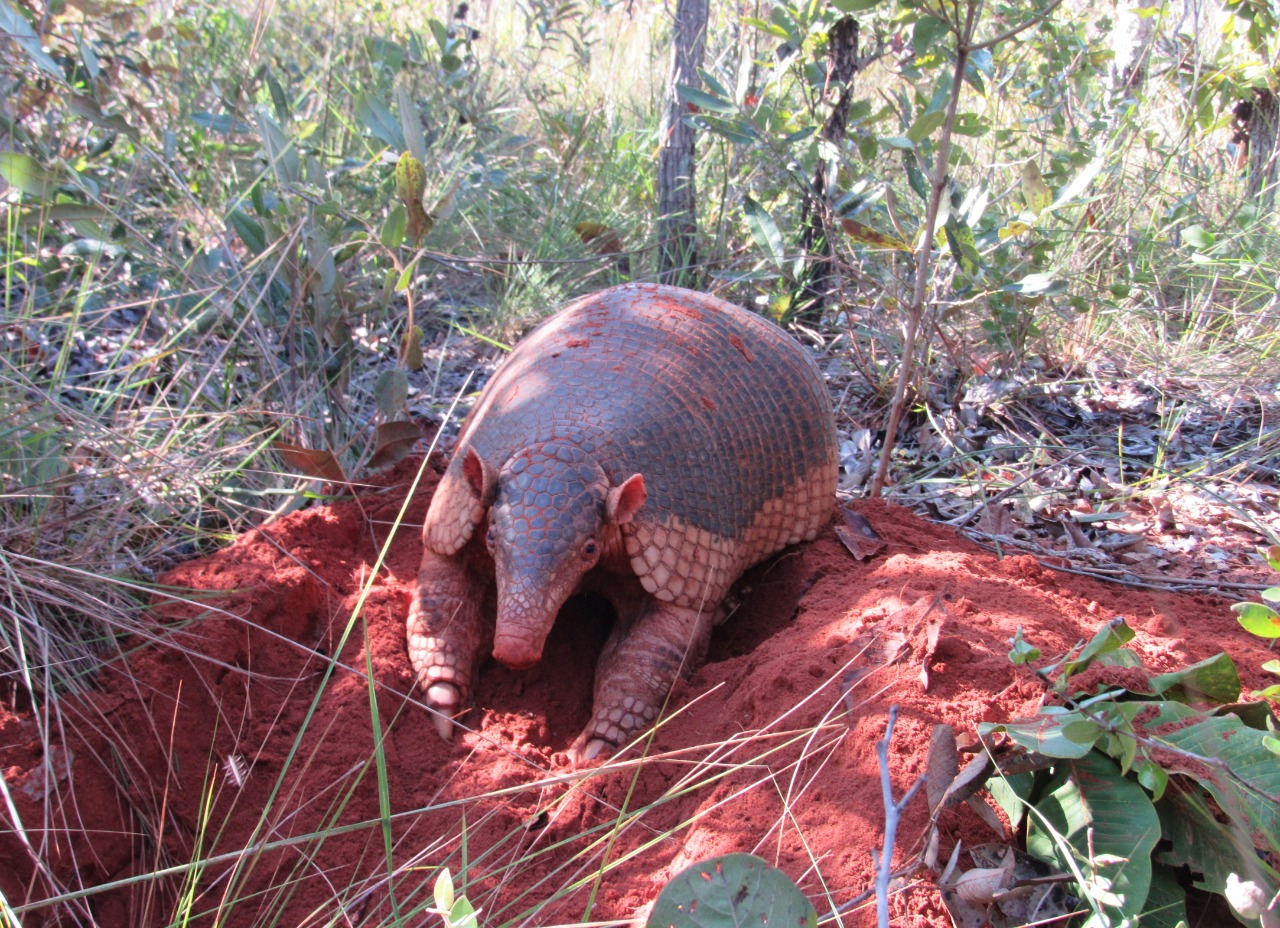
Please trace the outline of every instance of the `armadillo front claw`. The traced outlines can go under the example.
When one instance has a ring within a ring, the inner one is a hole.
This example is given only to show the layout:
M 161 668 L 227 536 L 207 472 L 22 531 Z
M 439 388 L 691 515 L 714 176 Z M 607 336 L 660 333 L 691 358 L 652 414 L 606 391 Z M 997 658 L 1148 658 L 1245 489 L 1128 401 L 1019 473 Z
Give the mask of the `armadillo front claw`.
M 576 765 L 586 763 L 608 754 L 615 749 L 616 745 L 604 739 L 597 737 L 588 738 L 585 731 L 568 750 L 569 760 Z
M 461 709 L 461 694 L 457 687 L 450 683 L 437 681 L 427 689 L 427 704 L 436 711 L 432 718 L 437 731 L 442 738 L 447 741 L 451 739 L 455 727 L 452 718 Z

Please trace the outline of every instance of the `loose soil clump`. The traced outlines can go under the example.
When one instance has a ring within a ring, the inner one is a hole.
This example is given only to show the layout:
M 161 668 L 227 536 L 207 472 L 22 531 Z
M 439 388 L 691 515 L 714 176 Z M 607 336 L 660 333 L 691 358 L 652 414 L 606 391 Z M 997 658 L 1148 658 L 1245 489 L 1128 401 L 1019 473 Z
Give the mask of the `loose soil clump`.
M 665 883 L 688 864 L 716 853 L 750 850 L 785 870 L 824 912 L 868 891 L 884 821 L 874 744 L 884 733 L 890 704 L 901 707 L 889 759 L 898 794 L 924 773 L 932 726 L 945 722 L 972 745 L 977 724 L 1033 713 L 1046 693 L 1042 680 L 1007 659 L 1016 628 L 1047 655 L 1061 654 L 1119 614 L 1139 633 L 1132 645 L 1152 671 L 1172 670 L 1225 650 L 1236 660 L 1247 687 L 1263 685 L 1258 668 L 1271 654 L 1241 630 L 1225 602 L 1211 597 L 1129 590 L 1046 569 L 1029 556 L 996 557 L 954 532 L 879 500 L 851 504 L 887 542 L 880 554 L 856 561 L 832 531 L 751 571 L 740 585 L 738 611 L 715 634 L 710 657 L 672 696 L 670 716 L 652 736 L 603 767 L 572 768 L 563 753 L 589 717 L 594 662 L 608 630 L 594 603 L 570 603 L 556 625 L 540 665 L 522 673 L 487 663 L 463 734 L 443 742 L 414 690 L 403 630 L 421 549 L 417 535 L 436 476 L 430 469 L 380 561 L 419 462 L 410 460 L 353 496 L 264 525 L 215 555 L 177 567 L 165 583 L 201 592 L 186 602 L 157 597 L 157 637 L 103 668 L 95 691 L 62 699 L 48 739 L 31 714 L 0 707 L 0 769 L 30 849 L 12 831 L 0 833 L 0 891 L 12 906 L 110 884 L 66 905 L 99 925 L 165 925 L 185 910 L 196 924 L 372 924 L 397 914 L 412 924 L 433 924 L 431 888 L 440 867 L 449 866 L 486 924 L 628 920 L 642 915 Z M 892 899 L 895 925 L 947 924 L 928 871 L 919 871 Z M 942 813 L 942 852 L 1002 839 L 967 807 Z M 899 825 L 898 859 L 908 859 L 928 824 L 927 804 L 918 796 Z M 845 926 L 873 925 L 873 902 L 846 911 Z M 37 908 L 22 917 L 32 926 L 54 910 Z

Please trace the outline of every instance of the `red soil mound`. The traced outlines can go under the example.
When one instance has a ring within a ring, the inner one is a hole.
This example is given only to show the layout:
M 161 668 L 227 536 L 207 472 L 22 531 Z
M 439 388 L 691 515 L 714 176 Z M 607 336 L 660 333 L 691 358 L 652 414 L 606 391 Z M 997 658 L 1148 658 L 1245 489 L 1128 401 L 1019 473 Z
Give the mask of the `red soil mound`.
M 1048 571 L 1028 557 L 996 558 L 955 534 L 882 502 L 855 505 L 889 544 L 869 562 L 854 561 L 832 532 L 751 572 L 740 612 L 717 631 L 708 662 L 672 695 L 677 714 L 658 730 L 641 765 L 633 749 L 606 769 L 573 770 L 562 753 L 588 719 L 593 662 L 605 635 L 588 605 L 568 607 L 539 666 L 522 673 L 486 665 L 467 733 L 445 744 L 412 692 L 403 629 L 420 550 L 417 533 L 430 493 L 419 492 L 371 585 L 370 578 L 415 469 L 405 464 L 358 498 L 295 514 L 247 535 L 214 556 L 180 566 L 166 582 L 210 593 L 201 605 L 160 605 L 162 645 L 145 644 L 103 671 L 97 692 L 63 700 L 50 756 L 42 755 L 36 720 L 0 708 L 0 769 L 30 849 L 11 831 L 0 831 L 0 890 L 12 906 L 116 882 L 79 900 L 83 924 L 165 924 L 185 911 L 202 925 L 216 912 L 224 925 L 368 924 L 398 913 L 412 924 L 433 924 L 430 887 L 440 866 L 449 866 L 488 926 L 522 920 L 541 904 L 532 924 L 633 918 L 689 862 L 724 851 L 753 851 L 783 868 L 824 911 L 869 889 L 883 818 L 874 742 L 884 734 L 889 704 L 902 706 L 890 756 L 895 788 L 901 794 L 923 771 L 931 726 L 948 721 L 968 741 L 977 723 L 1033 712 L 1043 686 L 1006 657 L 1015 627 L 1047 654 L 1060 653 L 1120 614 L 1139 632 L 1133 645 L 1151 669 L 1168 670 L 1228 649 L 1250 686 L 1267 656 L 1220 600 L 1124 590 Z M 895 925 L 946 924 L 935 889 L 919 880 L 894 897 Z M 905 659 L 875 669 L 866 638 L 906 619 Z M 957 838 L 969 846 L 997 837 L 964 808 L 944 819 L 943 860 Z M 898 834 L 901 858 L 928 824 L 921 796 L 906 811 Z M 942 625 L 930 658 L 920 620 Z M 872 925 L 873 911 L 863 907 L 843 924 Z M 378 769 L 374 737 L 382 739 L 386 773 Z M 34 908 L 23 921 L 34 926 L 50 908 Z

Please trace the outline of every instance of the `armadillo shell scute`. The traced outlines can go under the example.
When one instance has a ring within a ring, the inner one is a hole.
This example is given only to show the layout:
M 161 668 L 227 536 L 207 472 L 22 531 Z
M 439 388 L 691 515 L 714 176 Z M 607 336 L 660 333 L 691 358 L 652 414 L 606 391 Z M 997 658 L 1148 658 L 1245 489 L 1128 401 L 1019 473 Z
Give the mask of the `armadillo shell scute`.
M 464 424 L 453 458 L 428 514 L 425 539 L 440 554 L 453 554 L 467 542 L 485 512 L 464 483 L 460 464 L 468 446 L 499 468 L 522 448 L 555 439 L 575 443 L 598 463 L 613 486 L 638 473 L 644 477 L 648 498 L 632 522 L 621 526 L 626 555 L 645 589 L 657 599 L 685 607 L 714 609 L 743 570 L 787 545 L 814 538 L 830 516 L 838 472 L 837 442 L 830 396 L 815 363 L 793 339 L 769 321 L 713 296 L 657 284 L 626 284 L 580 299 L 542 323 L 512 352 L 487 386 Z

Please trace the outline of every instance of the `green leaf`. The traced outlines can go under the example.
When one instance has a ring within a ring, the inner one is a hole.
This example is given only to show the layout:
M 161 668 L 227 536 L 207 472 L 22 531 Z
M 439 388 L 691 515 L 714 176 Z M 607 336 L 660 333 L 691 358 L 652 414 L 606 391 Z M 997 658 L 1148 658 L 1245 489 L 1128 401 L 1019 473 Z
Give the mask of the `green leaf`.
M 1182 230 L 1181 237 L 1184 242 L 1200 251 L 1207 250 L 1216 243 L 1216 237 L 1202 226 L 1198 224 L 1194 224 Z
M 403 369 L 396 367 L 382 372 L 377 379 L 374 390 L 378 411 L 387 419 L 392 419 L 402 412 L 407 398 L 408 384 L 407 375 Z
M 1090 719 L 1081 719 L 1062 725 L 1062 733 L 1065 738 L 1077 744 L 1088 745 L 1092 746 L 1103 732 L 1098 723 Z
M 760 141 L 759 132 L 749 119 L 735 115 L 732 119 L 719 116 L 701 114 L 688 114 L 682 118 L 697 128 L 714 133 L 736 144 L 750 145 Z
M 0 175 L 12 186 L 18 189 L 25 195 L 41 200 L 48 199 L 59 183 L 58 176 L 44 169 L 33 157 L 17 152 L 11 151 L 0 151 Z
M 771 259 L 777 268 L 781 271 L 784 258 L 782 236 L 775 222 L 769 212 L 749 195 L 744 195 L 743 203 L 745 215 L 750 232 L 755 242 Z
M 946 220 L 944 229 L 949 249 L 953 258 L 965 274 L 971 277 L 977 276 L 981 269 L 981 259 L 976 247 L 975 237 L 971 228 L 953 215 Z
M 1005 285 L 1000 288 L 1004 291 L 1028 296 L 1051 295 L 1062 292 L 1067 288 L 1068 284 L 1066 280 L 1055 278 L 1048 274 L 1038 273 L 1033 273 L 1014 283 Z
M 919 116 L 906 133 L 907 138 L 917 145 L 925 140 L 939 127 L 945 122 L 946 116 L 944 111 L 925 112 Z
M 886 0 L 831 0 L 831 5 L 836 9 L 843 13 L 852 13 L 861 12 L 872 9 Z
M 785 40 L 789 38 L 789 34 L 787 30 L 781 26 L 758 18 L 748 17 L 743 17 L 743 23 L 759 30 L 774 37 Z
M 1189 923 L 1186 908 L 1186 893 L 1173 869 L 1168 866 L 1153 864 L 1150 889 L 1139 922 L 1142 928 L 1184 928 Z
M 1020 293 L 1024 296 L 1052 296 L 1056 293 L 1060 293 L 1066 289 L 1066 281 L 1049 274 L 1029 274 L 1017 283 L 1006 284 L 999 289 L 1008 293 Z
M 1002 723 L 980 723 L 979 735 L 984 738 L 993 733 L 1003 731 L 1016 743 L 1030 751 L 1056 758 L 1071 759 L 1083 757 L 1091 751 L 1093 742 L 1081 743 L 1066 737 L 1064 730 L 1070 723 L 1084 721 L 1085 717 L 1081 713 L 1071 711 L 1059 706 L 1046 706 L 1035 716 Z
M 1161 836 L 1160 820 L 1150 799 L 1142 787 L 1122 775 L 1113 761 L 1093 751 L 1063 766 L 1065 774 L 1051 793 L 1035 805 L 1040 814 L 1029 817 L 1027 848 L 1034 855 L 1065 871 L 1096 875 L 1098 879 L 1086 879 L 1081 889 L 1091 892 L 1097 904 L 1112 916 L 1131 917 L 1143 911 L 1151 884 L 1152 863 L 1151 854 Z
M 1209 791 L 1219 806 L 1249 831 L 1275 842 L 1280 834 L 1280 804 L 1268 797 L 1280 796 L 1280 766 L 1264 743 L 1265 733 L 1250 727 L 1234 715 L 1211 716 L 1176 702 L 1158 703 L 1159 715 L 1154 718 L 1142 717 L 1147 735 L 1178 751 L 1161 750 L 1156 760 L 1171 774 L 1182 773 Z M 1206 765 L 1202 758 L 1216 759 L 1221 765 Z
M 1053 211 L 1084 193 L 1105 164 L 1105 158 L 1100 155 L 1092 160 L 1061 189 L 1046 211 Z
M 1023 665 L 1038 660 L 1041 656 L 1041 650 L 1023 639 L 1021 625 L 1015 629 L 1015 634 L 1011 642 L 1011 649 L 1008 655 L 1010 662 L 1016 665 Z
M 672 879 L 659 895 L 646 923 L 646 928 L 741 928 L 745 926 L 772 926 L 776 928 L 815 928 L 817 920 L 813 906 L 786 875 L 751 854 L 734 853 L 696 863 Z
M 923 57 L 937 40 L 950 31 L 948 25 L 941 19 L 927 15 L 920 18 L 914 25 L 912 36 L 912 44 L 916 57 Z
M 228 216 L 228 222 L 252 254 L 256 257 L 264 253 L 268 244 L 263 225 L 241 210 L 235 208 Z
M 434 886 L 433 893 L 437 911 L 447 913 L 451 910 L 454 902 L 454 889 L 451 874 L 448 868 L 444 868 L 437 877 Z
M 1157 764 L 1151 761 L 1146 761 L 1139 765 L 1136 772 L 1138 783 L 1151 792 L 1153 801 L 1157 802 L 1162 798 L 1168 783 L 1168 774 Z
M 478 923 L 477 912 L 467 898 L 463 897 L 455 901 L 448 914 L 448 921 L 451 928 L 477 928 Z
M 395 204 L 390 210 L 387 217 L 380 231 L 380 240 L 384 247 L 393 250 L 399 247 L 403 242 L 406 234 L 407 222 L 405 207 L 401 204 Z
M 1101 627 L 1077 658 L 1067 663 L 1064 669 L 1064 675 L 1069 675 L 1085 668 L 1093 660 L 1099 656 L 1121 648 L 1135 637 L 1135 633 L 1122 618 L 1117 617 Z
M 904 168 L 906 172 L 909 185 L 914 193 L 923 201 L 927 203 L 929 199 L 929 184 L 919 166 L 912 150 L 903 152 L 902 157 Z
M 1260 637 L 1269 638 L 1280 638 L 1280 613 L 1265 604 L 1248 602 L 1231 605 L 1232 610 L 1237 613 L 1239 623 L 1249 632 Z
M 1218 704 L 1232 703 L 1239 699 L 1241 686 L 1238 672 L 1231 658 L 1223 652 L 1212 657 L 1174 672 L 1157 675 L 1151 681 L 1157 693 L 1180 702 L 1210 702 Z
M 879 138 L 879 142 L 886 147 L 900 150 L 913 151 L 916 146 L 915 142 L 909 138 L 888 136 Z
M 256 109 L 257 122 L 267 160 L 281 187 L 296 185 L 301 180 L 301 165 L 297 149 L 267 110 L 266 106 L 260 104 Z
M 1254 865 L 1254 851 L 1248 844 L 1238 843 L 1229 826 L 1218 820 L 1213 805 L 1205 794 L 1190 781 L 1173 785 L 1157 805 L 1163 835 L 1170 848 L 1157 855 L 1158 863 L 1173 867 L 1188 867 L 1193 877 L 1212 891 L 1222 893 L 1229 874 L 1245 872 Z
M 702 81 L 716 97 L 723 99 L 731 97 L 729 92 L 716 78 L 711 72 L 703 68 L 698 68 L 697 71 L 699 77 Z
M 33 62 L 39 68 L 59 82 L 65 84 L 65 78 L 61 69 L 48 53 L 44 51 L 38 36 L 24 17 L 5 0 L 0 0 L 0 33 L 17 44 Z
M 987 780 L 986 786 L 993 798 L 1009 818 L 1010 828 L 1017 830 L 1025 814 L 1036 785 L 1037 777 L 1034 772 L 1025 772 L 1013 774 L 1002 774 L 998 772 Z
M 395 150 L 404 151 L 407 146 L 398 120 L 387 106 L 379 99 L 369 94 L 362 92 L 355 97 L 355 112 L 357 120 L 366 127 L 373 136 Z
M 727 114 L 736 112 L 737 108 L 731 101 L 725 100 L 699 89 L 688 85 L 681 84 L 676 87 L 678 96 L 687 103 L 690 103 L 707 112 Z

